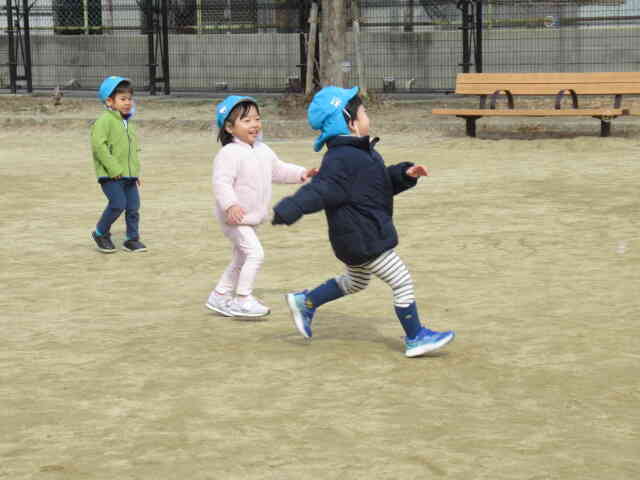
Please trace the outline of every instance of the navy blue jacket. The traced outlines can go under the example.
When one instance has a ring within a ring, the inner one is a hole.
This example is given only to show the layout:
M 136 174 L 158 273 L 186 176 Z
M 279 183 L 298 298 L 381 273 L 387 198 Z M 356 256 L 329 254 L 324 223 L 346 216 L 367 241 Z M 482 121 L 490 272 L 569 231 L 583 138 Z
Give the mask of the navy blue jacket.
M 416 185 L 418 179 L 405 175 L 406 170 L 414 164 L 406 162 L 386 167 L 381 156 L 374 148 L 377 138 L 370 143 L 369 137 L 335 136 L 327 142 L 328 150 L 324 157 L 318 174 L 307 184 L 301 187 L 294 195 L 282 199 L 274 208 L 276 214 L 274 223 L 282 222 L 291 225 L 303 215 L 313 213 L 324 209 L 327 217 L 331 245 L 337 258 L 349 265 L 360 265 L 397 246 L 398 238 L 393 221 L 393 196 Z

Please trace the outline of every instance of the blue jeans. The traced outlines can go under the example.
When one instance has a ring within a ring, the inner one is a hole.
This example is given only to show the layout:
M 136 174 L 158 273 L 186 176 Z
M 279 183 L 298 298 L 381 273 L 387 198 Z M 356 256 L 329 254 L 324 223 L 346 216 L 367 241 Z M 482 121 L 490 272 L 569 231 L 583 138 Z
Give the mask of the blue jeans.
M 100 184 L 102 189 L 108 200 L 108 204 L 96 226 L 97 230 L 102 234 L 110 233 L 110 229 L 112 225 L 125 210 L 126 231 L 127 239 L 139 239 L 139 217 L 140 199 L 137 184 L 137 179 L 133 178 L 128 178 L 116 180 L 108 180 Z

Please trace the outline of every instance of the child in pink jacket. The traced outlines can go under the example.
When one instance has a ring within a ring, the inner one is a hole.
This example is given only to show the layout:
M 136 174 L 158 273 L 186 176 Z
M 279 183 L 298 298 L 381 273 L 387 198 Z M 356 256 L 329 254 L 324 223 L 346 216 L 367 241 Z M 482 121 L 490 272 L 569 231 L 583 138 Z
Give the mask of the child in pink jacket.
M 272 150 L 261 141 L 261 124 L 259 107 L 252 97 L 230 96 L 216 106 L 216 120 L 219 131 L 218 140 L 224 145 L 215 158 L 213 165 L 213 185 L 216 203 L 215 213 L 224 234 L 233 244 L 232 259 L 206 302 L 206 307 L 226 316 L 258 317 L 268 315 L 271 310 L 251 295 L 255 280 L 264 258 L 264 251 L 257 235 L 257 226 L 268 219 L 272 194 L 272 183 L 302 183 L 319 172 L 314 168 L 310 169 L 282 162 Z

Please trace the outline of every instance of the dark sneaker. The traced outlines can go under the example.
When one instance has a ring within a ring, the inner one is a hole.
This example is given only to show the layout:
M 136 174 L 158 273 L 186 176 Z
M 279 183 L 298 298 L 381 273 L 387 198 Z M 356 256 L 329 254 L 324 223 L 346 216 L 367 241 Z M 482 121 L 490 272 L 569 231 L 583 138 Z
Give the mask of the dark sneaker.
M 98 236 L 94 230 L 92 233 L 92 237 L 97 245 L 97 249 L 101 252 L 106 253 L 115 253 L 116 249 L 114 245 L 111 240 L 109 233 L 99 236 Z
M 143 243 L 138 240 L 126 240 L 123 244 L 123 249 L 126 251 L 135 253 L 147 251 L 146 247 Z

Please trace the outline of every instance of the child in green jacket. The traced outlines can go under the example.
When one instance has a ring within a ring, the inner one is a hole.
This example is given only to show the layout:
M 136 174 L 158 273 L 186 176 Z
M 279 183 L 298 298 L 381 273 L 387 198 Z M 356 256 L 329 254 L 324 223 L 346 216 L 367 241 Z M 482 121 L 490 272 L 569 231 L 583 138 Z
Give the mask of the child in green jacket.
M 107 109 L 100 115 L 91 128 L 91 142 L 95 169 L 98 181 L 108 201 L 107 205 L 92 235 L 99 251 L 105 253 L 112 253 L 117 250 L 111 240 L 110 228 L 124 210 L 126 226 L 126 239 L 122 246 L 124 250 L 130 252 L 144 252 L 146 248 L 139 238 L 139 216 L 140 200 L 138 188 L 141 184 L 139 177 L 140 166 L 137 154 L 138 150 L 136 131 L 134 126 L 130 121 L 134 111 L 132 82 L 122 77 L 110 76 L 103 81 L 99 89 L 98 96 Z

